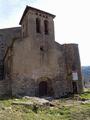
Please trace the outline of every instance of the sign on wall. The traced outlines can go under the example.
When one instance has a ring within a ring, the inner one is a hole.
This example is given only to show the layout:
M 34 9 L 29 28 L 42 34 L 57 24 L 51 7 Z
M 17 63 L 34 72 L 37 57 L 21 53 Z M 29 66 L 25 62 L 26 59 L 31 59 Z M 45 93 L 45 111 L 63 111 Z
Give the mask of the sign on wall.
M 78 73 L 76 72 L 72 72 L 72 79 L 74 80 L 78 80 Z

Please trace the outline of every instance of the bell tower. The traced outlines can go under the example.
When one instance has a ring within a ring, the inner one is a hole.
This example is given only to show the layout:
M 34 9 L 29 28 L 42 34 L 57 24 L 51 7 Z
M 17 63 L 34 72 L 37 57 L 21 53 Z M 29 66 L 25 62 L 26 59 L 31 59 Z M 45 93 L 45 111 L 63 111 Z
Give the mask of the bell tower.
M 20 24 L 22 27 L 22 39 L 26 38 L 24 39 L 29 38 L 30 40 L 30 42 L 32 46 L 32 48 L 34 47 L 35 49 L 38 48 L 42 51 L 47 49 L 51 47 L 52 47 L 52 44 L 53 46 L 55 40 L 54 35 L 54 22 L 53 20 L 55 17 L 56 16 L 49 13 L 45 12 L 41 10 L 38 10 L 38 9 L 27 6 L 25 10 L 21 19 Z

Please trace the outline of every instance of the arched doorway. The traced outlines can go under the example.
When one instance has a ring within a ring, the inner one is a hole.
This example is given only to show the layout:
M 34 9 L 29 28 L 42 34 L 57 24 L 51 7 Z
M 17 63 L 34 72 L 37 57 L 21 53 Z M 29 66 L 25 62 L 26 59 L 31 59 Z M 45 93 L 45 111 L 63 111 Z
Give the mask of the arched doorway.
M 45 81 L 43 81 L 39 83 L 39 96 L 46 96 L 47 94 L 47 82 Z
M 77 94 L 77 83 L 76 82 L 72 82 L 73 88 L 73 93 Z

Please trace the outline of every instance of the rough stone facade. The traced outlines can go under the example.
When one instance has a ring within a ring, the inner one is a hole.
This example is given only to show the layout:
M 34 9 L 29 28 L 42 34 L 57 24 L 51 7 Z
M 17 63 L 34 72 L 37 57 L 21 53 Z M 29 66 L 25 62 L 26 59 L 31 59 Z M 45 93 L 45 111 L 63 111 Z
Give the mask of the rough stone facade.
M 4 66 L 2 77 L 3 79 L 0 80 L 0 95 L 9 94 L 9 95 L 18 96 L 22 96 L 26 95 L 33 96 L 47 96 L 60 97 L 73 93 L 78 93 L 82 92 L 82 85 L 81 70 L 79 53 L 77 44 L 68 44 L 60 45 L 59 43 L 55 42 L 54 33 L 54 22 L 53 20 L 55 16 L 49 13 L 27 6 L 24 12 L 20 22 L 21 27 L 12 28 L 6 29 L 1 29 L 0 32 L 0 42 L 1 42 L 5 43 L 3 49 L 4 47 L 4 51 L 2 55 L 0 52 L 0 58 L 2 66 Z M 77 77 L 77 80 L 74 80 L 73 72 Z M 1 50 L 3 48 L 1 47 L 0 47 Z

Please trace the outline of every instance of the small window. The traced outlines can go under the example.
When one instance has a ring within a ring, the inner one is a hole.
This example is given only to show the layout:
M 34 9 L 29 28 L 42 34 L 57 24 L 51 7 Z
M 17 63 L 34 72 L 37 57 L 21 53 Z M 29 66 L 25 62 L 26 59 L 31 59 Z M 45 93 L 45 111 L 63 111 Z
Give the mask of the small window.
M 38 13 L 35 14 L 38 15 Z
M 49 24 L 47 20 L 45 20 L 44 23 L 44 30 L 45 34 L 48 34 L 49 32 L 49 25 L 48 27 Z
M 42 51 L 44 51 L 44 47 L 42 46 L 40 47 L 40 51 L 44 52 Z
M 41 25 L 40 20 L 39 18 L 36 18 L 36 31 L 37 33 L 41 33 L 40 27 L 41 27 L 40 23 Z
M 74 65 L 72 65 L 72 71 L 76 71 L 76 66 Z
M 4 65 L 2 65 L 4 64 L 0 65 L 0 80 L 3 80 L 4 78 Z
M 0 33 L 0 41 L 1 41 L 3 37 Z

